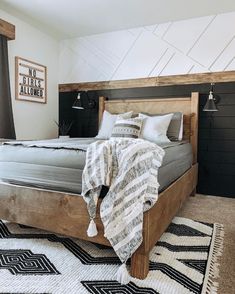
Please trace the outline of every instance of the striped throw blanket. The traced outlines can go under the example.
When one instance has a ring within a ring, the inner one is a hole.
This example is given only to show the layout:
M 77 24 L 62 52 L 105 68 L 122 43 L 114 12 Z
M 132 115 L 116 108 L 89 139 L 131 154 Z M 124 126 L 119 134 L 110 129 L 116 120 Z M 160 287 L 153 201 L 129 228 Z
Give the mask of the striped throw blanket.
M 113 139 L 111 140 L 95 142 L 88 146 L 86 157 L 86 164 L 83 173 L 82 194 L 86 203 L 91 220 L 94 220 L 96 215 L 96 208 L 102 185 L 109 187 L 109 191 L 101 202 L 100 213 L 104 228 L 104 235 L 110 242 L 121 261 L 125 263 L 140 245 L 142 241 L 143 212 L 151 207 L 157 201 L 159 184 L 157 179 L 158 169 L 161 165 L 163 157 L 165 153 L 163 149 L 157 145 L 141 139 Z

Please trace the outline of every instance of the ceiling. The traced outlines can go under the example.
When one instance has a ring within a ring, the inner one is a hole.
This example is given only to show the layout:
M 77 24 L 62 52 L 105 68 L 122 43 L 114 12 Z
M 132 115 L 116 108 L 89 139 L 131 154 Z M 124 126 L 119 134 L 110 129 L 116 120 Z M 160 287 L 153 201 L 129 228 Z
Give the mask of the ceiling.
M 235 0 L 167 0 L 0 0 L 0 8 L 13 15 L 18 17 L 59 39 L 63 39 L 95 34 L 156 24 L 165 22 L 185 19 L 227 12 L 235 11 Z

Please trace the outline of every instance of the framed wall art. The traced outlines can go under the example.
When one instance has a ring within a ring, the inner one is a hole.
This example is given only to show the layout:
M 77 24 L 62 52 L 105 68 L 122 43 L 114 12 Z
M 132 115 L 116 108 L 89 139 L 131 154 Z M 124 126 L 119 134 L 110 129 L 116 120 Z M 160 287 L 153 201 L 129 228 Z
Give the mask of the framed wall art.
M 18 100 L 28 101 L 40 103 L 47 103 L 47 67 L 43 65 L 28 60 L 17 56 L 15 58 L 15 97 Z

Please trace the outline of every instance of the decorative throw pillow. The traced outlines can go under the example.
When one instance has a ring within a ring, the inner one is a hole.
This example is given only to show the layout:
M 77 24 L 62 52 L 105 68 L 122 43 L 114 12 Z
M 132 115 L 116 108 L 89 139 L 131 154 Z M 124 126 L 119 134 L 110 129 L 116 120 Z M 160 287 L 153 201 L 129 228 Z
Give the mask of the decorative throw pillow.
M 140 137 L 149 141 L 157 143 L 164 142 L 170 142 L 170 141 L 167 137 L 166 133 L 173 115 L 173 113 L 165 115 L 160 116 L 156 116 L 152 117 L 141 113 L 139 115 L 140 118 L 144 118 L 145 119 L 143 125 Z
M 181 141 L 183 137 L 183 113 L 179 112 L 174 112 L 167 131 L 167 137 L 172 141 Z M 159 114 L 153 114 L 144 113 L 144 114 L 152 117 L 157 116 L 162 116 L 171 113 Z
M 128 119 L 118 118 L 114 126 L 112 133 L 111 138 L 132 138 L 134 139 L 139 138 L 143 121 L 143 119 L 141 118 L 130 118 Z
M 118 117 L 127 118 L 131 118 L 133 111 L 128 112 L 120 114 L 112 114 L 105 110 L 103 114 L 101 125 L 97 136 L 95 137 L 97 138 L 106 140 L 110 138 L 111 136 L 114 125 Z

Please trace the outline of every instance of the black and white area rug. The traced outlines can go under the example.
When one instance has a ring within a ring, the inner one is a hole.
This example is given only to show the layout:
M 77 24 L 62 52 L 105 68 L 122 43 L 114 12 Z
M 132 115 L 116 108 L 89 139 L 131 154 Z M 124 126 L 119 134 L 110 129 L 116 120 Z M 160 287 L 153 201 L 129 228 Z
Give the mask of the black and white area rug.
M 120 263 L 112 249 L 91 243 L 50 233 L 36 229 L 12 223 L 0 221 L 0 293 L 20 293 L 83 294 L 87 293 L 104 294 L 158 294 L 216 293 L 218 285 L 215 280 L 218 275 L 218 257 L 222 254 L 223 238 L 223 225 L 203 223 L 184 218 L 176 217 L 153 249 L 150 255 L 150 272 L 145 280 L 132 279 L 128 285 L 121 285 L 115 279 L 115 275 Z

